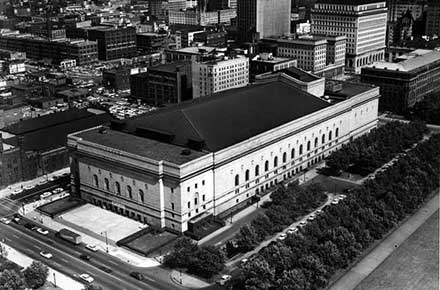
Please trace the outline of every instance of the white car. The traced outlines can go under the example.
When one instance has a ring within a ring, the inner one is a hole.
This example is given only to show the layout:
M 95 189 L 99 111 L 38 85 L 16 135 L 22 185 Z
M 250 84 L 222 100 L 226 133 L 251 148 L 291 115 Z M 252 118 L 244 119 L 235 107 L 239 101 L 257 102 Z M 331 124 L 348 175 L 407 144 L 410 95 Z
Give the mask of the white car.
M 83 280 L 89 283 L 92 283 L 94 280 L 94 278 L 88 274 L 87 274 L 83 273 L 85 274 L 80 274 L 79 277 Z
M 51 192 L 47 191 L 49 192 L 45 192 L 39 196 L 41 197 L 39 198 L 43 199 L 48 197 L 52 195 L 52 192 Z
M 87 244 L 85 247 L 90 250 L 94 252 L 98 251 L 98 249 L 96 245 Z
M 305 221 L 301 221 L 300 223 L 299 221 L 299 226 L 302 227 L 303 227 L 308 223 Z
M 223 275 L 222 275 L 220 279 L 216 282 L 220 285 L 225 285 L 227 281 L 228 281 L 232 278 L 231 275 L 225 275 L 227 274 Z
M 45 251 L 41 251 L 40 254 L 42 256 L 46 258 L 46 259 L 50 259 L 54 256 L 50 253 Z
M 299 230 L 295 227 L 291 228 L 286 232 L 289 234 L 293 234 L 297 232 Z
M 307 219 L 307 220 L 312 221 L 316 218 L 316 215 L 312 213 Z
M 0 218 L 0 221 L 5 224 L 8 224 L 12 221 L 10 219 L 3 217 L 4 218 Z
M 323 211 L 322 210 L 318 210 L 314 213 L 317 215 L 319 215 L 323 213 Z
M 55 189 L 52 191 L 53 194 L 57 194 L 63 191 L 64 189 L 60 187 Z
M 283 240 L 288 236 L 284 233 L 280 234 L 280 236 L 278 238 L 278 240 L 282 241 Z
M 340 195 L 339 196 L 339 200 L 345 199 L 346 197 L 346 195 L 342 194 Z
M 34 188 L 34 185 L 30 184 L 25 186 L 24 187 L 25 190 L 29 190 Z
M 44 235 L 48 235 L 49 233 L 50 232 L 46 230 L 41 228 L 37 228 L 36 231 L 41 234 Z
M 335 205 L 339 203 L 339 199 L 336 198 L 330 203 Z
M 37 183 L 40 185 L 42 185 L 46 183 L 47 181 L 43 179 L 44 180 L 41 180 Z
M 24 192 L 22 191 L 24 190 L 19 188 L 12 191 L 13 196 L 14 195 Z

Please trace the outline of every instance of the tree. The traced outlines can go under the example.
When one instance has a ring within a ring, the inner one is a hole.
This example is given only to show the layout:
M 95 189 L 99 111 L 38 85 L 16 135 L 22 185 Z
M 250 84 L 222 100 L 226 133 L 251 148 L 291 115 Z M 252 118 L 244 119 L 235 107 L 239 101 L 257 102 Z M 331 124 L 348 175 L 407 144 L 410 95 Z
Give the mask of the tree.
M 257 235 L 253 226 L 248 224 L 246 224 L 240 228 L 240 232 L 236 235 L 237 243 L 238 247 L 241 252 L 246 252 L 251 250 L 255 248 L 258 243 L 259 240 Z
M 192 262 L 188 267 L 189 272 L 193 273 L 206 278 L 209 278 L 223 270 L 225 261 L 223 253 L 219 250 L 213 246 L 206 246 L 208 247 L 203 247 L 198 250 L 194 255 Z
M 173 251 L 169 255 L 165 256 L 164 263 L 168 266 L 172 268 L 181 267 L 185 267 L 192 262 L 193 257 L 198 248 L 196 244 L 190 238 L 186 237 L 182 237 L 176 241 Z
M 46 281 L 48 276 L 48 267 L 44 265 L 40 262 L 34 261 L 30 266 L 25 269 L 23 273 L 26 284 L 31 288 L 38 288 L 45 284 Z
M 4 270 L 4 271 L 0 273 L 0 290 L 23 290 L 25 289 L 25 285 L 23 280 L 18 273 L 12 270 Z
M 277 281 L 277 289 L 282 290 L 306 290 L 310 289 L 310 283 L 308 282 L 306 277 L 304 273 L 301 269 L 295 269 L 288 271 L 284 271 L 281 278 Z
M 269 290 L 274 283 L 275 276 L 275 272 L 264 259 L 260 258 L 251 261 L 247 263 L 243 266 L 242 271 L 244 277 L 245 285 L 245 290 Z

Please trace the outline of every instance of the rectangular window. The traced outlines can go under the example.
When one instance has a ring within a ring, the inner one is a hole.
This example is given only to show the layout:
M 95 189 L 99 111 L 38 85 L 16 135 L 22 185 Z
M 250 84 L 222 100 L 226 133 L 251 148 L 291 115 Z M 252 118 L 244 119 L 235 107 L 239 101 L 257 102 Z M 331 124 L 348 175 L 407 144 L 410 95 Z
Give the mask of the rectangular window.
M 202 195 L 202 200 L 204 203 L 205 199 L 205 195 Z
M 198 199 L 196 197 L 194 200 L 194 204 L 197 205 L 198 201 Z
M 190 202 L 188 202 L 188 203 L 188 207 L 190 210 L 191 206 Z
M 175 208 L 174 203 L 171 203 L 171 207 L 173 211 Z

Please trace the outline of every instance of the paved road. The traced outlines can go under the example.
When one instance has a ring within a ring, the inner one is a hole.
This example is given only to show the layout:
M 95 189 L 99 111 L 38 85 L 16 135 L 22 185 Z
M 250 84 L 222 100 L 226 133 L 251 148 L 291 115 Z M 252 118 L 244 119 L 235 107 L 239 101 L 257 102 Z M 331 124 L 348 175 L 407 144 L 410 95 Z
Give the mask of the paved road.
M 95 278 L 95 284 L 102 286 L 104 289 L 115 290 L 131 290 L 140 289 L 144 290 L 175 289 L 177 286 L 170 281 L 159 280 L 154 269 L 144 269 L 140 270 L 128 264 L 122 262 L 118 259 L 101 252 L 94 253 L 86 249 L 82 246 L 75 246 L 58 238 L 54 237 L 52 232 L 47 236 L 43 236 L 35 231 L 25 228 L 19 224 L 11 223 L 8 225 L 0 224 L 0 239 L 5 239 L 5 243 L 11 246 L 34 259 L 42 261 L 57 270 L 73 277 L 82 273 L 87 273 Z M 129 276 L 131 271 L 138 271 L 143 273 L 145 277 L 145 281 L 139 281 Z M 38 253 L 43 250 L 53 253 L 54 258 L 49 260 L 42 257 Z M 78 257 L 83 253 L 91 256 L 91 261 L 86 261 L 82 260 Z M 105 268 L 113 270 L 111 273 L 106 273 Z

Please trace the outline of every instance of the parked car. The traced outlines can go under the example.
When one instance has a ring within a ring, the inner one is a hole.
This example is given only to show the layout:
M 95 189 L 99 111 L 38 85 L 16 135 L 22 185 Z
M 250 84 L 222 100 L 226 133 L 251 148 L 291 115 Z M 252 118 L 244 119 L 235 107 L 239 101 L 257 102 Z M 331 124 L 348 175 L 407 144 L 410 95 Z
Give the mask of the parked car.
M 28 229 L 33 229 L 34 225 L 30 223 L 27 223 L 23 226 Z
M 12 191 L 13 196 L 14 195 L 19 194 L 23 192 L 23 189 L 19 188 Z
M 8 224 L 12 221 L 10 219 L 3 217 L 4 218 L 0 218 L 0 221 L 5 224 Z
M 21 220 L 21 216 L 18 214 L 14 214 L 13 219 L 14 222 L 17 223 Z
M 130 276 L 138 280 L 143 280 L 144 277 L 143 277 L 142 273 L 136 272 L 132 272 L 131 271 Z
M 316 215 L 312 213 L 307 219 L 309 221 L 313 221 L 316 217 Z
M 55 189 L 52 191 L 53 194 L 57 194 L 62 192 L 64 189 L 60 187 Z
M 331 204 L 335 205 L 339 203 L 339 199 L 335 198 L 336 199 L 332 200 Z
M 92 258 L 90 256 L 85 254 L 82 254 L 78 257 L 80 257 L 80 259 L 88 261 Z
M 299 230 L 295 227 L 291 228 L 286 232 L 289 234 L 293 234 L 297 232 Z
M 41 197 L 39 198 L 43 199 L 48 197 L 52 195 L 52 192 L 51 192 L 47 191 L 49 192 L 45 192 L 39 196 Z
M 303 221 L 299 222 L 299 227 L 303 227 L 308 223 L 306 221 Z
M 50 259 L 54 256 L 52 254 L 46 251 L 42 251 L 41 250 L 40 255 L 46 258 L 46 259 Z
M 48 235 L 49 233 L 49 231 L 45 229 L 39 228 L 37 228 L 36 231 L 41 234 L 44 235 Z
M 85 247 L 90 250 L 94 252 L 98 251 L 98 249 L 96 245 L 87 244 Z
M 88 274 L 82 273 L 84 274 L 80 274 L 79 277 L 83 280 L 89 283 L 92 283 L 94 280 L 94 278 Z
M 284 233 L 280 234 L 280 235 L 277 239 L 281 241 L 285 239 L 287 236 L 285 233 Z
M 217 282 L 219 285 L 224 285 L 232 278 L 231 275 L 225 275 L 227 274 L 224 275 L 223 274 L 219 280 L 217 280 Z
M 24 189 L 27 190 L 33 189 L 35 186 L 31 184 L 24 186 Z

